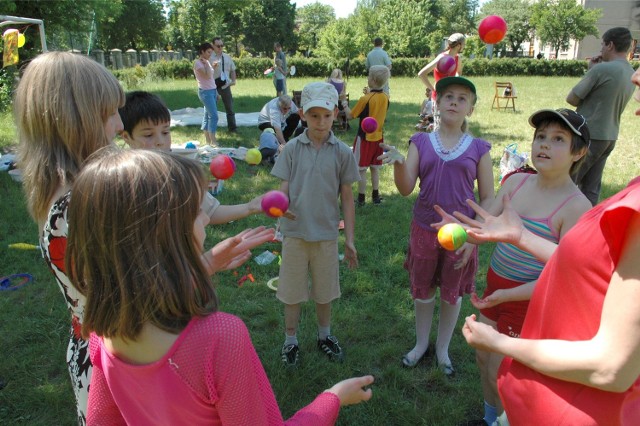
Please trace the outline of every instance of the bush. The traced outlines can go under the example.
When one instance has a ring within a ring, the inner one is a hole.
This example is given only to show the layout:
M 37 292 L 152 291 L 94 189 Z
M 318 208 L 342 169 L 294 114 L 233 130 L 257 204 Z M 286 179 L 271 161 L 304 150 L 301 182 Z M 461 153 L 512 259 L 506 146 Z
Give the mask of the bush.
M 15 67 L 9 67 L 0 69 L 0 111 L 5 111 L 11 107 L 16 74 Z
M 127 90 L 132 90 L 139 89 L 143 85 L 146 80 L 148 76 L 149 72 L 148 68 L 143 67 L 139 64 L 135 66 L 136 67 L 117 70 L 113 70 L 113 73 L 120 82 L 124 85 Z

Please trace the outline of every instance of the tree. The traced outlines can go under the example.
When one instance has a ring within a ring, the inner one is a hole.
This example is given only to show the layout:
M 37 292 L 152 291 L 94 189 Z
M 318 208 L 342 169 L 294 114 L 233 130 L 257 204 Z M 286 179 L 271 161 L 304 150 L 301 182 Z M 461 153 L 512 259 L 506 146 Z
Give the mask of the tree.
M 481 12 L 483 17 L 490 15 L 496 15 L 500 16 L 506 21 L 508 30 L 505 36 L 505 43 L 509 45 L 511 50 L 511 56 L 515 56 L 523 42 L 531 39 L 532 28 L 530 20 L 531 20 L 532 10 L 528 0 L 491 0 L 482 7 Z
M 99 39 L 101 44 L 105 47 L 118 48 L 123 49 L 130 48 L 134 49 L 158 47 L 162 45 L 163 31 L 167 23 L 163 11 L 163 5 L 161 0 L 124 0 L 122 10 L 119 16 L 114 19 L 111 19 L 99 25 L 100 34 Z
M 354 42 L 357 32 L 356 19 L 353 15 L 348 18 L 342 18 L 332 21 L 322 32 L 318 44 L 318 53 L 323 56 L 335 59 L 352 58 L 357 57 L 361 51 Z
M 42 19 L 44 23 L 48 47 L 52 49 L 76 49 L 85 50 L 90 47 L 92 43 L 91 36 L 94 23 L 106 21 L 120 15 L 122 8 L 121 0 L 104 1 L 100 0 L 88 0 L 84 1 L 70 0 L 44 1 L 28 0 L 13 1 L 12 13 L 17 16 L 38 19 Z M 4 1 L 3 6 L 9 3 Z
M 297 10 L 296 15 L 296 20 L 297 26 L 296 30 L 299 48 L 305 48 L 308 57 L 310 51 L 316 49 L 320 35 L 326 26 L 335 20 L 335 12 L 333 7 L 316 2 L 303 7 Z
M 285 50 L 289 49 L 295 45 L 295 36 L 293 32 L 295 15 L 295 4 L 280 0 L 247 0 L 240 14 L 244 32 L 244 43 L 246 48 L 269 56 L 273 50 L 273 42 L 280 42 Z
M 541 0 L 532 6 L 532 14 L 531 21 L 536 30 L 537 36 L 543 44 L 550 44 L 555 52 L 555 57 L 557 58 L 560 50 L 565 50 L 569 48 L 571 40 L 581 40 L 588 35 L 599 36 L 598 30 L 595 24 L 602 15 L 601 9 L 586 9 L 579 5 L 573 0 Z
M 437 5 L 434 1 L 423 0 L 408 2 L 404 0 L 387 0 L 377 8 L 382 26 L 380 30 L 390 56 L 415 57 L 421 57 L 430 52 L 428 46 L 429 34 L 437 29 Z

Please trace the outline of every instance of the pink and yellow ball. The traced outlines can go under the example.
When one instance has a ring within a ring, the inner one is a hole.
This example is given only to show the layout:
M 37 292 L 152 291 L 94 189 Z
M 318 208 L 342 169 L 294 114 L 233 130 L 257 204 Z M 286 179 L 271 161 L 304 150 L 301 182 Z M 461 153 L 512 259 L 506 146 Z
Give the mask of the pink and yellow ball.
M 442 247 L 446 249 L 451 251 L 456 250 L 462 246 L 467 240 L 467 233 L 461 225 L 454 223 L 448 223 L 440 228 L 438 232 L 438 240 Z
M 289 206 L 289 201 L 287 195 L 282 192 L 277 190 L 273 190 L 266 193 L 261 201 L 261 205 L 262 209 L 266 215 L 270 216 L 275 218 L 283 216 L 287 210 Z
M 375 132 L 378 128 L 378 124 L 377 120 L 373 117 L 367 117 L 362 120 L 361 125 L 362 130 L 366 133 L 371 133 Z
M 483 19 L 479 25 L 478 30 L 479 36 L 484 43 L 491 44 L 499 43 L 504 37 L 507 31 L 507 25 L 505 20 L 501 17 L 497 15 L 489 15 Z
M 230 179 L 228 178 L 232 177 L 236 169 L 236 165 L 233 159 L 227 155 L 222 155 L 222 154 L 214 157 L 211 161 L 210 166 L 210 170 L 213 176 L 218 179 L 223 180 Z

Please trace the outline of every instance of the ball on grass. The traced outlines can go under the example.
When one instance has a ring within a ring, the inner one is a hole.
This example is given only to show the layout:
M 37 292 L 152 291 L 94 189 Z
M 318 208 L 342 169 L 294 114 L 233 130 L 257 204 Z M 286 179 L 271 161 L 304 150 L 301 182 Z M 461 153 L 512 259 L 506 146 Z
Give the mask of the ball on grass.
M 220 154 L 214 157 L 211 161 L 210 166 L 210 170 L 213 176 L 218 179 L 223 180 L 230 179 L 228 178 L 232 177 L 236 169 L 236 165 L 233 159 L 227 155 Z
M 185 149 L 195 149 L 197 148 L 194 142 L 187 142 L 185 145 Z
M 371 133 L 375 132 L 378 128 L 378 124 L 377 120 L 373 117 L 367 117 L 362 120 L 361 125 L 362 130 L 366 133 Z
M 442 247 L 446 249 L 451 251 L 456 250 L 462 246 L 467 240 L 467 233 L 461 225 L 454 223 L 448 223 L 440 228 L 438 232 L 438 240 Z
M 480 22 L 478 29 L 479 36 L 484 43 L 491 44 L 499 43 L 504 37 L 507 31 L 507 25 L 505 20 L 501 17 L 497 15 L 489 15 Z
M 451 76 L 455 74 L 456 69 L 456 65 L 455 58 L 449 55 L 443 55 L 441 59 L 438 61 L 437 66 L 438 71 L 446 76 Z
M 261 206 L 266 215 L 270 216 L 275 218 L 283 216 L 287 210 L 289 205 L 289 201 L 287 195 L 280 191 L 276 190 L 272 190 L 265 194 L 261 201 Z
M 248 150 L 247 150 L 245 158 L 246 162 L 251 165 L 256 165 L 260 163 L 262 159 L 262 155 L 260 151 L 256 148 L 252 148 Z

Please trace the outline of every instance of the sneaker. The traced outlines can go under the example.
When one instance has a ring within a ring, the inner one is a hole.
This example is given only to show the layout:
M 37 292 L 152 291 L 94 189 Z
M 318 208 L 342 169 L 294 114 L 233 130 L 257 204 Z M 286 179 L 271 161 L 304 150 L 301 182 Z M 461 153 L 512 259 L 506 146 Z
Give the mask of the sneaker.
M 282 348 L 281 353 L 282 362 L 288 367 L 297 367 L 299 360 L 299 349 L 298 345 L 292 344 L 288 345 L 284 345 Z
M 344 354 L 340 346 L 336 337 L 330 334 L 325 340 L 318 340 L 317 343 L 318 349 L 329 357 L 330 360 L 340 362 L 344 361 Z
M 383 199 L 382 198 L 378 196 L 379 197 L 374 197 L 372 200 L 373 204 L 375 205 L 379 205 L 381 204 Z

